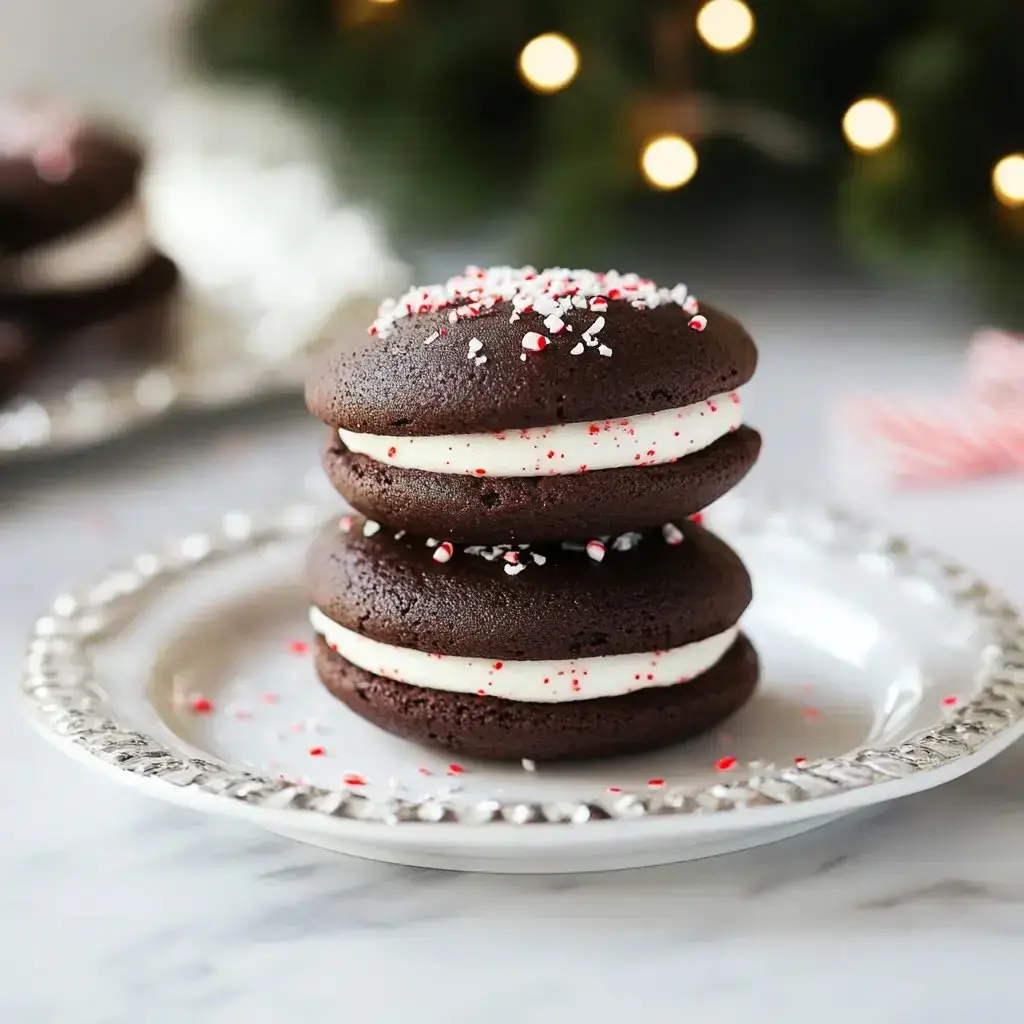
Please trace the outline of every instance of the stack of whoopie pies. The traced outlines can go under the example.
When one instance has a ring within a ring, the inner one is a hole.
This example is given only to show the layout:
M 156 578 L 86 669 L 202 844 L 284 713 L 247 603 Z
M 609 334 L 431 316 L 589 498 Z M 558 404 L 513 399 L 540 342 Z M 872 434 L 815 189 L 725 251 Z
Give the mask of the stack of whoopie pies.
M 498 759 L 564 759 L 614 755 L 671 744 L 713 726 L 748 700 L 757 682 L 758 657 L 737 623 L 751 599 L 751 580 L 736 554 L 693 519 L 745 475 L 757 458 L 761 437 L 744 423 L 737 389 L 751 378 L 758 358 L 751 338 L 735 319 L 694 299 L 681 284 L 667 289 L 632 273 L 473 267 L 442 285 L 418 288 L 383 304 L 366 340 L 335 349 L 309 381 L 306 403 L 331 428 L 323 460 L 331 482 L 359 514 L 328 523 L 309 552 L 308 569 L 319 676 L 329 691 L 359 715 L 394 734 L 466 755 Z
M 92 125 L 56 106 L 1 103 L 0 108 L 0 399 L 14 392 L 31 372 L 44 367 L 63 369 L 62 378 L 125 360 L 147 360 L 161 354 L 172 334 L 172 309 L 180 278 L 176 266 L 151 245 L 139 192 L 144 155 L 136 144 L 108 130 Z

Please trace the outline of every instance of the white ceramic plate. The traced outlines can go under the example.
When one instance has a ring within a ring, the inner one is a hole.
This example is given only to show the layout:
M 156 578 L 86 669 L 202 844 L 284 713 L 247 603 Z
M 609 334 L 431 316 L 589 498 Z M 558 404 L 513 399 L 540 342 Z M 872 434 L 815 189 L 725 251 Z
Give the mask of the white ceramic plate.
M 770 508 L 729 498 L 708 519 L 740 553 L 754 576 L 756 597 L 744 624 L 763 657 L 764 679 L 754 700 L 718 731 L 666 752 L 575 766 L 498 766 L 452 759 L 388 736 L 354 716 L 320 689 L 313 672 L 299 571 L 304 545 L 324 509 L 302 506 L 265 518 L 230 512 L 213 531 L 191 534 L 163 551 L 145 553 L 81 593 L 60 595 L 36 627 L 23 678 L 27 704 L 41 731 L 66 752 L 156 796 L 215 813 L 233 814 L 298 840 L 365 857 L 424 866 L 514 872 L 558 872 L 642 866 L 705 856 L 783 839 L 854 811 L 950 781 L 996 755 L 1024 730 L 1024 625 L 1013 607 L 962 567 L 834 512 Z M 211 701 L 211 711 L 196 711 L 196 698 Z

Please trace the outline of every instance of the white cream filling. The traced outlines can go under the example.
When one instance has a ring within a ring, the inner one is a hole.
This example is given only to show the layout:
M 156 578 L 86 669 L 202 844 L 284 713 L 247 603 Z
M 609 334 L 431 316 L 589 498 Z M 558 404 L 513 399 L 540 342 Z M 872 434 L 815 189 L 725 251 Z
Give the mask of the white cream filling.
M 612 697 L 647 688 L 668 686 L 688 681 L 715 665 L 737 638 L 738 626 L 697 642 L 664 651 L 562 660 L 512 661 L 451 656 L 397 647 L 376 641 L 341 626 L 315 607 L 310 609 L 310 625 L 338 654 L 359 668 L 391 680 L 442 691 L 491 696 L 508 700 L 556 703 Z
M 670 463 L 708 447 L 743 422 L 740 396 L 732 391 L 686 407 L 627 417 L 498 432 L 417 437 L 392 437 L 339 430 L 339 436 L 348 449 L 390 466 L 438 473 L 501 477 L 527 477 L 572 474 L 602 469 Z
M 87 289 L 117 282 L 126 278 L 142 266 L 152 253 L 144 211 L 141 202 L 133 201 L 124 205 L 106 217 L 75 232 L 6 259 L 2 273 L 2 283 L 23 292 L 40 292 Z

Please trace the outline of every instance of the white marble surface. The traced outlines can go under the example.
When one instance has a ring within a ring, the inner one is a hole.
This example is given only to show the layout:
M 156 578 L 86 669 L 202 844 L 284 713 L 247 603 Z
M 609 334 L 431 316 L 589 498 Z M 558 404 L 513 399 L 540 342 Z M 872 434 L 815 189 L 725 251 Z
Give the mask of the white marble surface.
M 296 411 L 262 409 L 230 422 L 187 422 L 92 454 L 0 472 L 0 662 L 7 666 L 0 724 L 4 769 L 0 855 L 0 1020 L 5 1024 L 180 1024 L 274 1024 L 287 1020 L 459 1024 L 614 1020 L 748 1022 L 932 1022 L 1018 1019 L 1024 998 L 1017 972 L 1024 941 L 1024 867 L 1022 861 L 1024 749 L 1017 748 L 957 784 L 898 803 L 874 818 L 847 822 L 775 847 L 674 867 L 592 876 L 488 877 L 399 868 L 349 860 L 264 835 L 249 827 L 157 804 L 90 774 L 31 735 L 17 709 L 15 669 L 27 624 L 56 589 L 159 536 L 201 522 L 229 506 L 260 505 L 300 493 L 321 433 Z M 969 322 L 951 307 L 922 308 L 881 295 L 817 292 L 810 301 L 781 290 L 770 300 L 740 293 L 729 297 L 762 341 L 763 368 L 750 393 L 750 417 L 767 435 L 766 454 L 753 483 L 786 489 L 794 500 L 841 490 L 830 469 L 824 424 L 835 395 L 845 387 L 939 385 L 952 379 Z M 1024 478 L 911 497 L 852 496 L 887 521 L 963 558 L 1024 602 Z

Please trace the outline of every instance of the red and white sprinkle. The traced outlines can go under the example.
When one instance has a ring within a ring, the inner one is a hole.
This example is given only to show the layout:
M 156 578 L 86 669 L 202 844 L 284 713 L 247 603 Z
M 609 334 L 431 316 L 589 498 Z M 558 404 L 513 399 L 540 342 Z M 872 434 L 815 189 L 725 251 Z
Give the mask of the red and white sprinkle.
M 570 351 L 570 355 L 576 356 L 582 354 L 584 351 L 584 345 L 582 342 L 578 342 Z
M 594 539 L 587 542 L 585 548 L 588 557 L 597 562 L 601 562 L 605 558 L 606 546 L 602 541 Z
M 433 553 L 432 557 L 435 562 L 441 563 L 445 563 L 449 561 L 454 553 L 452 542 L 446 541 L 436 547 Z
M 483 343 L 476 337 L 471 337 L 468 342 L 468 349 L 467 358 L 473 358 L 483 347 Z
M 371 537 L 380 531 L 381 525 L 377 522 L 372 520 L 368 520 L 364 523 L 362 532 L 365 537 Z
M 550 339 L 543 335 L 532 331 L 526 333 L 522 340 L 522 346 L 525 350 L 537 352 L 543 351 L 550 343 Z
M 557 334 L 566 329 L 566 323 L 558 313 L 550 313 L 544 320 L 544 325 L 547 330 L 553 334 Z
M 504 566 L 504 570 L 507 575 L 514 576 L 526 569 L 526 565 L 521 563 L 517 564 L 512 564 L 506 563 Z
M 699 314 L 693 316 L 688 322 L 689 328 L 695 331 L 700 332 L 704 331 L 707 326 L 707 320 L 705 316 Z
M 678 545 L 682 543 L 684 536 L 682 532 L 678 527 L 671 523 L 665 523 L 662 528 L 663 537 L 666 542 L 671 545 Z
M 441 284 L 414 287 L 398 298 L 385 300 L 378 309 L 378 316 L 368 330 L 371 335 L 385 339 L 403 318 L 445 311 L 449 322 L 454 324 L 464 319 L 481 316 L 501 302 L 511 302 L 510 324 L 528 314 L 565 319 L 560 315 L 570 309 L 589 308 L 597 313 L 607 310 L 609 301 L 622 301 L 651 308 L 669 303 L 680 305 L 691 316 L 698 312 L 697 302 L 680 283 L 670 290 L 634 273 L 622 274 L 613 270 L 603 273 L 562 268 L 550 268 L 539 272 L 532 267 L 514 268 L 505 266 L 482 270 L 471 268 Z M 435 340 L 431 334 L 425 344 Z M 549 327 L 553 334 L 558 328 Z
M 603 356 L 608 357 L 612 356 L 613 350 L 609 347 L 603 344 L 601 344 L 598 349 L 599 355 Z
M 190 707 L 193 712 L 199 714 L 207 714 L 212 712 L 214 708 L 211 700 L 204 696 L 194 696 L 190 702 Z
M 524 770 L 531 773 L 536 772 L 537 768 L 536 762 L 528 758 L 524 758 L 520 761 Z
M 348 515 L 340 517 L 339 521 L 339 528 L 341 532 L 348 533 L 352 528 L 354 521 L 353 517 Z
M 536 552 L 531 552 L 531 557 L 534 563 L 539 566 L 543 566 L 547 560 L 546 556 Z

